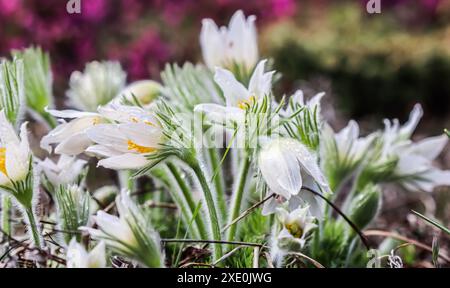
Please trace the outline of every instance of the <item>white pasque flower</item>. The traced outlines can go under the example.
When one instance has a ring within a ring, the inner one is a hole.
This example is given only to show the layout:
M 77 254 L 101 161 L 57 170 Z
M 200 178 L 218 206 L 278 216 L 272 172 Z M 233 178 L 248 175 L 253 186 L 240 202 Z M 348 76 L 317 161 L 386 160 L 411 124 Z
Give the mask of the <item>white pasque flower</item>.
M 282 197 L 282 200 L 290 200 L 291 205 L 297 206 L 302 203 L 306 203 L 310 205 L 312 214 L 317 217 L 321 217 L 322 202 L 312 193 L 302 189 L 303 186 L 321 193 L 331 193 L 330 188 L 318 164 L 317 156 L 304 145 L 298 141 L 290 138 L 281 138 L 271 140 L 260 152 L 258 158 L 259 169 L 269 189 L 269 193 L 274 193 Z M 273 198 L 265 203 L 262 214 L 268 214 L 273 213 L 280 199 Z
M 80 110 L 93 112 L 96 111 L 99 105 L 105 105 L 114 98 L 125 85 L 126 78 L 126 74 L 122 69 L 120 63 L 111 61 L 106 61 L 100 62 L 94 61 L 87 64 L 86 65 L 83 73 L 76 71 L 71 74 L 69 84 L 70 88 L 66 93 L 72 106 Z
M 59 158 L 58 162 L 54 162 L 49 158 L 44 159 L 44 160 L 39 162 L 39 166 L 49 181 L 55 186 L 67 184 L 73 184 L 81 173 L 87 161 L 80 159 L 78 159 L 75 157 L 62 154 Z
M 89 252 L 84 248 L 84 246 L 78 243 L 74 237 L 70 242 L 67 251 L 67 258 L 66 260 L 67 264 L 67 268 L 106 268 L 106 262 L 105 243 L 102 241 L 99 242 L 96 247 Z
M 356 121 L 351 120 L 346 127 L 336 133 L 327 123 L 322 130 L 322 140 L 320 143 L 320 150 L 322 162 L 322 168 L 327 175 L 331 185 L 335 188 L 338 185 L 357 168 L 358 164 L 363 160 L 375 138 L 376 134 L 371 134 L 365 137 L 359 137 L 359 127 Z
M 393 154 L 395 155 L 397 150 L 405 145 L 411 143 L 410 139 L 420 120 L 423 115 L 423 110 L 420 104 L 416 104 L 410 114 L 409 119 L 405 124 L 401 126 L 399 120 L 395 118 L 392 122 L 385 118 L 384 122 L 385 128 L 381 136 L 382 144 L 381 155 L 380 159 L 383 160 L 389 158 Z
M 375 162 L 381 163 L 390 159 L 397 159 L 395 168 L 393 172 L 393 178 L 406 188 L 412 191 L 426 191 L 430 192 L 437 186 L 450 186 L 450 171 L 443 171 L 433 166 L 433 160 L 436 159 L 448 143 L 448 137 L 445 135 L 427 138 L 415 143 L 409 139 L 413 133 L 423 114 L 421 106 L 417 104 L 411 113 L 408 122 L 401 127 L 398 120 L 394 119 L 393 121 L 385 120 L 385 129 L 381 137 L 382 145 L 380 156 Z
M 17 182 L 25 179 L 30 171 L 29 172 L 31 157 L 31 152 L 28 141 L 26 123 L 22 124 L 20 128 L 20 139 L 17 135 L 13 127 L 7 119 L 3 109 L 0 112 L 0 186 L 10 186 L 13 182 Z
M 42 148 L 50 153 L 52 151 L 51 146 L 53 144 L 57 144 L 55 148 L 55 154 L 77 155 L 83 153 L 87 147 L 91 146 L 92 142 L 87 136 L 86 131 L 87 129 L 98 124 L 106 122 L 106 120 L 97 113 L 91 112 L 82 112 L 74 110 L 48 110 L 48 113 L 56 117 L 61 118 L 72 119 L 68 122 L 62 119 L 60 124 L 41 139 L 41 148 Z
M 116 199 L 116 204 L 119 215 L 119 217 L 108 214 L 102 211 L 97 212 L 95 219 L 98 229 L 83 227 L 81 229 L 89 232 L 92 238 L 105 241 L 106 245 L 116 252 L 120 254 L 137 260 L 148 267 L 163 267 L 163 261 L 159 234 L 153 229 L 148 220 L 144 217 L 143 213 L 140 209 L 130 198 L 127 190 L 122 190 L 120 195 Z
M 294 243 L 298 245 L 300 249 L 303 248 L 306 242 L 308 234 L 317 226 L 314 222 L 315 218 L 309 215 L 309 206 L 300 207 L 290 212 L 284 208 L 277 208 L 277 214 L 278 218 L 282 225 L 282 229 L 277 237 L 277 243 L 280 248 L 285 248 L 290 246 Z
M 232 73 L 228 70 L 220 68 L 216 68 L 214 79 L 223 92 L 226 102 L 226 107 L 218 104 L 209 103 L 197 105 L 194 110 L 205 113 L 213 119 L 225 119 L 225 117 L 230 117 L 230 119 L 242 119 L 244 112 L 254 104 L 259 101 L 265 96 L 271 94 L 272 78 L 275 71 L 264 72 L 265 64 L 268 60 L 261 60 L 253 72 L 247 89 L 241 82 L 239 82 Z
M 256 16 L 250 16 L 246 19 L 242 11 L 238 10 L 234 14 L 231 19 L 228 27 L 218 27 L 212 19 L 203 19 L 202 24 L 202 28 L 200 36 L 200 42 L 204 60 L 207 66 L 214 70 L 215 66 L 230 68 L 234 65 L 242 65 L 247 71 L 251 71 L 259 59 L 258 52 L 257 36 L 255 24 Z
M 450 186 L 450 170 L 445 170 L 445 171 L 433 166 L 433 160 L 436 159 L 448 143 L 448 139 L 447 135 L 440 135 L 442 136 L 430 137 L 422 140 L 416 143 L 412 143 L 402 148 L 398 149 L 397 154 L 399 158 L 394 174 L 399 177 L 401 184 L 407 189 L 413 191 L 423 191 L 432 192 L 435 187 L 440 186 Z
M 137 169 L 146 165 L 150 162 L 145 156 L 155 152 L 159 149 L 162 136 L 162 131 L 156 118 L 150 113 L 142 108 L 129 106 L 122 106 L 118 105 L 98 109 L 101 114 L 119 123 L 116 123 L 95 125 L 86 131 L 87 136 L 94 144 L 86 149 L 86 153 L 94 155 L 105 159 L 99 160 L 98 165 L 111 169 Z

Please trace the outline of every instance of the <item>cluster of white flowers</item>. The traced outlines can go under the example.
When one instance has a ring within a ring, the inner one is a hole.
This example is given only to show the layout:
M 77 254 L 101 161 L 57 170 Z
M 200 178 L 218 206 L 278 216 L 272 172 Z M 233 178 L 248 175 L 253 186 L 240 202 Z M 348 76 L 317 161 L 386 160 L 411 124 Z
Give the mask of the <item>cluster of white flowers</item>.
M 4 112 L 0 112 L 0 189 L 15 198 L 29 215 L 29 225 L 36 226 L 32 204 L 41 178 L 44 186 L 58 204 L 58 226 L 68 229 L 71 237 L 66 237 L 68 267 L 108 267 L 105 249 L 149 267 L 165 267 L 165 260 L 160 237 L 152 224 L 152 211 L 146 211 L 138 197 L 136 178 L 144 175 L 154 180 L 139 191 L 152 199 L 164 199 L 175 204 L 187 235 L 199 238 L 199 242 L 210 242 L 213 261 L 218 261 L 230 248 L 223 242 L 253 238 L 241 234 L 249 230 L 242 224 L 252 202 L 262 207 L 257 223 L 272 237 L 272 254 L 282 251 L 286 257 L 292 252 L 306 251 L 321 256 L 320 245 L 308 245 L 312 237 L 315 243 L 332 240 L 325 238 L 334 233 L 342 233 L 342 239 L 351 239 L 373 220 L 381 202 L 379 192 L 383 183 L 396 182 L 411 191 L 431 191 L 437 186 L 450 184 L 450 171 L 442 171 L 432 164 L 446 145 L 449 138 L 445 135 L 412 142 L 411 136 L 422 114 L 420 105 L 415 107 L 408 122 L 401 127 L 398 120 L 385 121 L 385 129 L 361 138 L 358 123 L 352 120 L 337 133 L 322 119 L 320 102 L 325 93 L 319 93 L 306 102 L 300 89 L 287 99 L 276 98 L 272 90 L 275 71 L 267 71 L 268 61 L 259 59 L 254 15 L 246 18 L 240 10 L 232 18 L 228 27 L 219 27 L 210 19 L 204 19 L 200 39 L 205 65 L 166 68 L 161 83 L 151 80 L 143 80 L 125 85 L 126 75 L 116 62 L 95 62 L 87 64 L 84 72 L 75 72 L 71 75 L 68 104 L 77 110 L 45 110 L 59 122 L 39 143 L 50 155 L 48 159 L 35 161 L 27 139 L 26 123 L 20 127 L 20 138 Z M 105 186 L 93 193 L 87 193 L 86 172 L 95 173 L 95 168 L 88 165 L 89 156 L 100 166 L 118 171 L 118 187 L 109 191 L 121 191 L 114 201 L 108 200 L 115 192 L 103 194 Z M 341 225 L 341 219 L 334 219 L 330 207 L 337 209 L 332 203 L 339 196 L 347 198 L 340 214 L 348 213 L 352 219 L 344 217 L 350 226 Z M 206 148 L 198 144 L 204 142 L 211 127 L 216 135 L 227 134 L 220 147 Z M 87 236 L 99 242 L 90 252 L 84 244 Z M 353 248 L 341 248 L 353 241 L 341 240 L 336 250 L 351 253 Z M 277 215 L 270 227 L 265 227 L 265 217 L 273 213 Z M 46 245 L 39 242 L 39 229 L 33 229 L 36 245 Z M 347 185 L 352 187 L 348 193 L 338 195 Z M 168 191 L 167 195 L 154 198 L 161 191 Z M 41 177 L 33 177 L 33 171 L 41 172 Z M 363 217 L 362 208 L 372 212 Z M 54 153 L 59 155 L 58 162 L 53 161 Z M 167 220 L 171 217 L 163 214 L 162 219 Z M 314 233 L 319 227 L 322 233 Z M 90 205 L 96 199 L 97 205 Z

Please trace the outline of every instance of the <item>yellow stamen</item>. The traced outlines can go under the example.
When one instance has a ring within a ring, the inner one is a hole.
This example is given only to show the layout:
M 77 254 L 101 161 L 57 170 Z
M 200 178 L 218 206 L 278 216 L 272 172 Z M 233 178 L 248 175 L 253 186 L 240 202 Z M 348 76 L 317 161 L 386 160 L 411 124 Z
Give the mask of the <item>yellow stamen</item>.
M 241 109 L 245 110 L 251 106 L 255 101 L 256 100 L 255 96 L 251 96 L 246 100 L 242 100 L 238 102 L 237 106 Z
M 145 121 L 141 121 L 145 124 L 151 126 L 156 126 L 153 123 L 147 120 L 143 120 Z M 139 119 L 136 117 L 131 117 L 130 120 L 135 123 L 139 123 Z
M 97 117 L 93 118 L 93 125 L 97 125 L 100 124 L 101 120 L 101 118 L 100 117 Z
M 128 140 L 127 145 L 128 143 L 128 150 L 133 151 L 131 150 L 137 151 L 137 152 L 142 154 L 146 153 L 150 153 L 156 151 L 156 148 L 151 147 L 147 147 L 143 146 L 137 144 L 131 140 Z
M 6 165 L 6 148 L 0 148 L 0 171 L 7 176 Z
M 290 234 L 296 238 L 301 238 L 303 234 L 303 229 L 296 223 L 292 223 L 290 224 L 286 224 L 285 226 L 287 230 L 288 230 Z

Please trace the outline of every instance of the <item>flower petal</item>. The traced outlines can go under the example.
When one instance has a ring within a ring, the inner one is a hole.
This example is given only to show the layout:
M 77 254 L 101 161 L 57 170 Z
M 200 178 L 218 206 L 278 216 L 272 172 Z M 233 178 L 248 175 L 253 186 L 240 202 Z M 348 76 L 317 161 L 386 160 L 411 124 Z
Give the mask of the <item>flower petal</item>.
M 149 159 L 148 161 L 144 156 L 140 154 L 127 153 L 121 155 L 115 156 L 98 161 L 98 166 L 102 166 L 106 168 L 118 170 L 127 169 L 137 169 L 141 168 L 149 163 Z
M 223 92 L 225 97 L 227 106 L 237 107 L 240 101 L 246 101 L 250 97 L 249 93 L 245 87 L 238 81 L 236 79 L 233 74 L 229 71 L 221 68 L 216 68 L 216 71 L 214 77 L 215 82 L 219 85 Z

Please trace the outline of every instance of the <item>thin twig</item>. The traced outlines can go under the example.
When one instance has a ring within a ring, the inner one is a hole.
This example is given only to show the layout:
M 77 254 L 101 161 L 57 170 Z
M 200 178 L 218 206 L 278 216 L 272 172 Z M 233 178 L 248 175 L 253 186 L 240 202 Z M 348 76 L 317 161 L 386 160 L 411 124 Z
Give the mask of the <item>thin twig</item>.
M 172 203 L 169 203 L 155 202 L 151 200 L 146 203 L 146 205 L 147 207 L 152 208 L 160 208 L 173 209 L 175 210 L 179 208 L 174 204 Z
M 252 212 L 255 209 L 276 195 L 276 194 L 273 193 L 265 198 L 259 202 L 258 202 L 246 210 L 239 216 L 232 221 L 232 222 L 228 224 L 222 229 L 222 233 L 242 219 Z
M 253 260 L 253 268 L 259 268 L 259 262 L 260 252 L 260 248 L 258 247 L 254 247 Z
M 288 254 L 293 255 L 306 259 L 310 262 L 317 268 L 326 268 L 323 265 L 316 260 L 300 252 L 291 252 Z
M 310 188 L 306 187 L 302 187 L 302 189 L 310 192 L 324 200 L 327 204 L 331 206 L 339 215 L 343 217 L 343 218 L 352 228 L 359 236 L 362 242 L 367 249 L 368 251 L 371 248 L 368 242 L 368 240 L 358 227 L 341 211 L 338 207 L 323 195 L 320 193 Z
M 432 253 L 434 251 L 431 247 L 416 240 L 405 237 L 397 234 L 393 232 L 384 231 L 380 230 L 368 230 L 363 233 L 367 236 L 377 236 L 388 237 L 396 239 L 402 241 L 407 242 L 413 245 L 428 251 Z M 446 255 L 440 252 L 438 255 L 439 257 L 440 258 L 450 263 L 450 258 Z
M 182 268 L 186 268 L 194 266 L 199 266 L 211 268 L 214 268 L 214 266 L 210 264 L 205 263 L 201 263 L 192 262 L 188 263 L 187 263 L 179 267 Z
M 234 241 L 214 240 L 191 239 L 190 239 L 161 239 L 161 242 L 166 243 L 199 243 L 218 244 L 222 244 L 239 245 L 253 247 L 264 247 L 264 245 L 263 244 L 247 242 Z
M 219 263 L 233 255 L 236 252 L 242 248 L 246 247 L 248 246 L 246 246 L 241 245 L 236 247 L 229 252 L 225 254 L 213 263 L 212 265 L 215 266 Z M 260 248 L 256 247 L 254 248 L 258 248 L 258 249 Z

